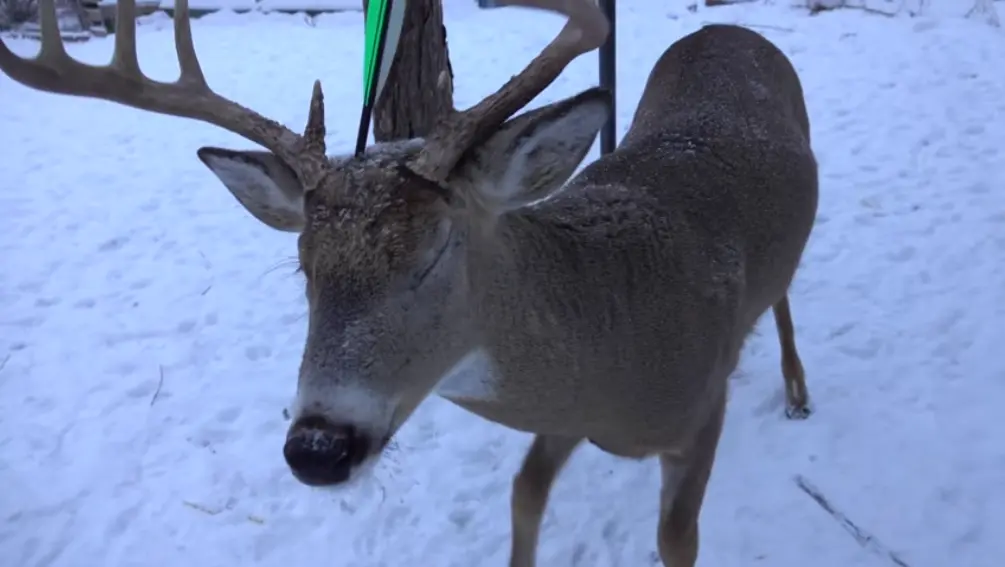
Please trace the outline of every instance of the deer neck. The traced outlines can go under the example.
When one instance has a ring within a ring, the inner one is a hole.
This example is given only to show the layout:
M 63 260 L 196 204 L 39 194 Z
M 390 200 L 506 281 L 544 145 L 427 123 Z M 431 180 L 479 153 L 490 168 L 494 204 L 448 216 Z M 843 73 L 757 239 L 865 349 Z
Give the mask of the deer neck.
M 462 256 L 457 282 L 463 288 L 464 306 L 456 311 L 464 319 L 455 326 L 465 338 L 464 354 L 445 375 L 437 389 L 438 394 L 453 401 L 495 402 L 502 387 L 499 358 L 507 356 L 514 341 L 518 342 L 532 336 L 556 336 L 561 330 L 556 319 L 548 315 L 553 310 L 549 304 L 570 285 L 561 278 L 568 273 L 561 266 L 567 262 L 568 235 L 535 207 L 506 214 L 497 220 L 491 231 L 474 224 L 466 226 Z

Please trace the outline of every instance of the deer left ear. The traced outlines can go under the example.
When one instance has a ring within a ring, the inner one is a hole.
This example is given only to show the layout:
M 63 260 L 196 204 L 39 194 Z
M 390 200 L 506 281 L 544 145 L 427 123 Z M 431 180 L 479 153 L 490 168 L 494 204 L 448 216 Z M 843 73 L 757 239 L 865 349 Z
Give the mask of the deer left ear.
M 299 232 L 304 228 L 304 193 L 295 173 L 273 153 L 261 151 L 237 151 L 203 146 L 197 153 L 199 158 L 220 180 L 241 205 L 257 219 L 268 226 L 280 231 Z
M 504 123 L 490 138 L 470 152 L 458 166 L 453 177 L 464 181 L 473 195 L 489 212 L 500 214 L 519 208 L 552 195 L 562 187 L 582 161 L 594 142 L 597 134 L 612 112 L 612 97 L 606 89 L 592 88 L 575 96 L 522 114 Z

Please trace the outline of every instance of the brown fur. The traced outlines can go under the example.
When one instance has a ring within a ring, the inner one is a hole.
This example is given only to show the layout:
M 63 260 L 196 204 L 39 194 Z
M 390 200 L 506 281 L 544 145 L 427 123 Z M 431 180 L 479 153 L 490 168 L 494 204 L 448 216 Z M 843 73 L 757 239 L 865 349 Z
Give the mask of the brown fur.
M 340 320 L 339 328 L 368 309 L 382 310 L 382 325 L 362 324 L 374 344 L 366 352 L 400 362 L 404 352 L 424 371 L 371 379 L 373 388 L 416 393 L 395 420 L 395 429 L 446 369 L 471 347 L 482 347 L 493 364 L 495 390 L 489 399 L 450 396 L 454 402 L 492 421 L 539 435 L 514 485 L 513 567 L 532 566 L 538 527 L 551 482 L 580 439 L 588 438 L 611 453 L 638 458 L 658 453 L 665 473 L 658 541 L 661 556 L 667 567 L 692 567 L 697 555 L 697 521 L 723 418 L 728 378 L 736 367 L 744 340 L 760 316 L 774 305 L 781 341 L 790 415 L 804 417 L 808 411 L 802 368 L 796 353 L 786 295 L 812 227 L 817 205 L 817 174 L 799 78 L 785 56 L 762 36 L 741 27 L 714 25 L 680 39 L 656 63 L 627 136 L 615 152 L 591 164 L 554 197 L 535 206 L 500 212 L 488 231 L 482 215 L 463 216 L 433 199 L 405 200 L 410 180 L 393 177 L 392 164 L 404 161 L 411 150 L 402 150 L 386 163 L 347 161 L 339 170 L 356 177 L 331 186 L 331 193 L 307 198 L 308 227 L 301 239 L 304 269 L 326 274 L 320 293 L 331 292 L 339 301 L 312 301 L 312 320 Z M 406 305 L 386 296 L 429 239 L 436 218 L 456 216 L 455 238 L 464 252 L 450 281 L 435 298 L 447 306 L 417 338 L 405 338 L 385 322 Z M 313 324 L 305 358 L 353 360 L 360 353 L 347 353 L 342 341 L 332 341 L 332 328 Z M 481 177 L 471 155 L 452 178 L 451 191 L 465 202 L 466 182 Z M 334 305 L 349 305 L 362 311 L 347 315 Z
M 597 88 L 506 120 L 575 57 L 603 43 L 608 25 L 591 0 L 507 0 L 504 4 L 532 6 L 565 14 L 570 23 L 520 75 L 469 112 L 454 114 L 428 139 L 374 145 L 361 156 L 329 158 L 324 153 L 324 107 L 320 84 L 315 84 L 307 128 L 302 136 L 208 90 L 191 47 L 186 1 L 180 0 L 175 24 L 183 81 L 155 84 L 134 66 L 135 37 L 116 44 L 116 67 L 86 67 L 68 60 L 57 35 L 43 33 L 43 56 L 32 62 L 16 57 L 0 42 L 0 70 L 33 89 L 98 98 L 220 125 L 266 147 L 270 152 L 200 148 L 198 155 L 252 215 L 275 229 L 300 232 L 298 249 L 309 305 L 309 327 L 284 454 L 294 474 L 307 484 L 340 484 L 375 458 L 423 399 L 435 391 L 488 420 L 538 434 L 513 485 L 511 567 L 533 567 L 540 524 L 551 484 L 579 443 L 586 437 L 613 454 L 637 458 L 658 454 L 663 472 L 658 539 L 659 553 L 666 567 L 693 567 L 698 553 L 698 519 L 724 418 L 728 377 L 735 370 L 745 338 L 769 306 L 777 321 L 789 416 L 808 416 L 808 398 L 786 295 L 813 225 L 817 204 L 817 172 L 800 81 L 786 57 L 761 35 L 737 26 L 710 25 L 675 42 L 654 66 L 630 129 L 619 147 L 561 187 L 584 157 L 611 109 L 610 95 Z M 43 29 L 56 29 L 51 0 L 42 0 Z M 474 371 L 459 369 L 458 363 L 479 352 L 485 364 Z M 134 18 L 133 2 L 119 1 L 119 21 Z

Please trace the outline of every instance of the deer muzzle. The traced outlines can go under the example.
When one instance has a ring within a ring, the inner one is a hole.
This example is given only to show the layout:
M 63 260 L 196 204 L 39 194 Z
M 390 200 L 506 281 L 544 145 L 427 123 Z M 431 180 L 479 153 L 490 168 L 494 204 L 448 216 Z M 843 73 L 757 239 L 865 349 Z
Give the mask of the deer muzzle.
M 337 425 L 320 416 L 305 416 L 297 420 L 290 428 L 283 449 L 284 458 L 296 478 L 303 483 L 310 486 L 331 486 L 341 484 L 349 480 L 353 468 L 364 462 L 370 451 L 370 441 L 367 436 L 351 425 Z

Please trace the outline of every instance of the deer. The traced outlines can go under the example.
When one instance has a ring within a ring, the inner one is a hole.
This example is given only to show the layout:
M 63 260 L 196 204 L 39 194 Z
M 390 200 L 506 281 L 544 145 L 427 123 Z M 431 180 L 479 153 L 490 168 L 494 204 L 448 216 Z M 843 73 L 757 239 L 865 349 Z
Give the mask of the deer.
M 654 65 L 626 134 L 616 149 L 577 171 L 613 109 L 610 92 L 596 87 L 531 110 L 523 109 L 576 58 L 603 45 L 610 25 L 593 0 L 508 0 L 499 3 L 551 11 L 567 20 L 560 32 L 524 69 L 473 107 L 444 114 L 426 138 L 372 144 L 361 154 L 327 155 L 323 91 L 315 81 L 302 135 L 216 93 L 207 84 L 194 49 L 187 0 L 177 0 L 174 27 L 180 76 L 176 82 L 156 82 L 140 72 L 136 53 L 135 0 L 119 0 L 113 59 L 105 66 L 84 65 L 68 56 L 59 37 L 53 0 L 41 0 L 41 52 L 33 59 L 17 57 L 0 40 L 0 70 L 20 84 L 49 93 L 86 97 L 217 125 L 261 146 L 264 151 L 202 147 L 196 154 L 252 216 L 272 229 L 295 233 L 308 310 L 307 334 L 282 455 L 294 478 L 311 487 L 344 487 L 365 476 L 422 401 L 435 394 L 487 420 L 535 436 L 512 483 L 510 567 L 534 567 L 542 516 L 554 481 L 576 448 L 586 440 L 615 457 L 639 460 L 657 456 L 662 471 L 656 548 L 665 567 L 693 567 L 698 557 L 698 521 L 723 426 L 730 377 L 757 322 L 771 307 L 778 331 L 787 417 L 801 420 L 811 413 L 803 366 L 797 351 L 788 293 L 813 227 L 818 202 L 818 177 L 800 79 L 784 52 L 758 33 L 736 25 L 707 25 L 671 44 Z

